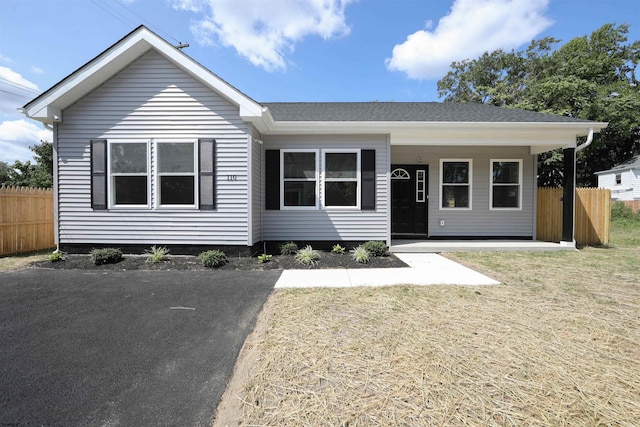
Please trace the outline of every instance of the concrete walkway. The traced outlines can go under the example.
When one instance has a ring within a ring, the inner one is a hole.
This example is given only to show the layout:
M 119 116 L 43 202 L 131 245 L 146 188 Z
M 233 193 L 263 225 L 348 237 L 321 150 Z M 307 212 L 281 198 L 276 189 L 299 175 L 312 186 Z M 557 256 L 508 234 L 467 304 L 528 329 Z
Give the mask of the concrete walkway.
M 406 284 L 413 285 L 495 285 L 499 282 L 453 261 L 436 254 L 426 253 L 395 253 L 397 257 L 410 266 L 406 268 L 394 268 L 346 269 L 284 270 L 274 288 L 352 287 L 361 286 L 382 286 Z

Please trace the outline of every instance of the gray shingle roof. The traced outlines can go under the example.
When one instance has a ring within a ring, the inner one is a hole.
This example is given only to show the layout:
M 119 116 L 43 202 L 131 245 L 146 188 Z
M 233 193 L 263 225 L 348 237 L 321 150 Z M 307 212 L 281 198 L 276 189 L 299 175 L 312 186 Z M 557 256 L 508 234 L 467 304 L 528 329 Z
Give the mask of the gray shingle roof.
M 612 172 L 616 172 L 623 171 L 631 169 L 640 169 L 640 155 L 636 155 L 627 161 L 623 163 L 619 164 L 608 170 L 597 172 L 595 173 L 598 174 Z
M 587 120 L 522 110 L 470 103 L 409 102 L 278 102 L 261 104 L 268 107 L 275 121 L 380 121 L 395 122 L 508 122 L 520 123 L 531 122 L 545 123 L 554 122 L 590 122 Z

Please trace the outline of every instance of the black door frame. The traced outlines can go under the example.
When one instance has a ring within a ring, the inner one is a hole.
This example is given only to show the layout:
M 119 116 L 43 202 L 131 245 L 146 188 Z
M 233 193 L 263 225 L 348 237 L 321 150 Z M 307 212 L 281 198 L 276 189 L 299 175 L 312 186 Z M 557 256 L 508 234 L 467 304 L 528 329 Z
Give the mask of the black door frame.
M 392 164 L 390 174 L 399 169 L 404 169 L 409 175 L 409 179 L 413 196 L 410 208 L 415 216 L 417 211 L 424 209 L 424 229 L 420 224 L 413 221 L 414 225 L 414 230 L 409 230 L 405 229 L 398 232 L 397 227 L 394 231 L 394 213 L 398 213 L 398 209 L 394 209 L 393 185 L 394 177 L 391 177 L 390 188 L 389 188 L 391 200 L 390 204 L 391 208 L 391 223 L 390 225 L 392 238 L 428 239 L 428 220 L 429 198 L 429 164 L 402 164 Z M 417 177 L 418 171 L 424 171 L 423 188 L 423 193 L 419 196 L 417 185 Z M 420 196 L 424 201 L 418 201 Z M 419 225 L 420 230 L 415 229 Z

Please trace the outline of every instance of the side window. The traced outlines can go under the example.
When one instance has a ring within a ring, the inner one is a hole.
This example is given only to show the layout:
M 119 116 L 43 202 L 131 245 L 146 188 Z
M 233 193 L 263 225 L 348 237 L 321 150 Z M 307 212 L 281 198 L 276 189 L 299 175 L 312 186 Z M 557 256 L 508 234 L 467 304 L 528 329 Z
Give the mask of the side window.
M 615 181 L 616 185 L 620 185 L 622 182 L 622 174 L 615 174 Z
M 318 206 L 317 194 L 318 178 L 318 164 L 317 151 L 297 151 L 281 150 L 282 159 L 281 164 L 282 171 L 281 175 L 282 179 L 282 207 L 304 207 L 309 208 Z
M 196 194 L 196 170 L 195 143 L 157 143 L 157 170 L 158 200 L 158 206 L 195 206 Z
M 113 143 L 109 145 L 110 183 L 111 189 L 110 193 L 112 206 L 135 206 L 140 207 L 149 205 L 148 143 Z
M 359 152 L 324 152 L 324 206 L 329 207 L 359 207 L 360 202 L 359 179 L 360 159 Z
M 135 209 L 154 208 L 199 208 L 203 210 L 215 210 L 215 139 L 201 139 L 197 141 L 169 141 L 127 142 L 100 140 L 91 140 L 92 207 L 96 210 L 111 208 Z
M 440 160 L 440 209 L 471 209 L 472 187 L 472 160 L 468 159 L 454 159 L 450 160 Z
M 495 160 L 491 159 L 491 176 L 490 209 L 521 209 L 522 164 L 522 160 Z

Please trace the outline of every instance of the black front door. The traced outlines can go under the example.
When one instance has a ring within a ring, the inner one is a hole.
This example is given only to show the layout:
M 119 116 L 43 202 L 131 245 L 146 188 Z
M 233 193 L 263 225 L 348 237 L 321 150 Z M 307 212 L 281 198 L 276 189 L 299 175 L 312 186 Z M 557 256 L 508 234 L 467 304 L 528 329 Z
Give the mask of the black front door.
M 393 237 L 422 238 L 427 238 L 427 212 L 428 190 L 428 165 L 391 165 L 391 231 Z

